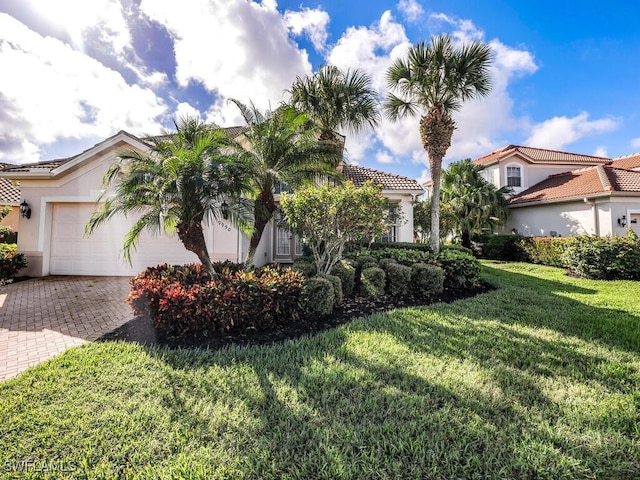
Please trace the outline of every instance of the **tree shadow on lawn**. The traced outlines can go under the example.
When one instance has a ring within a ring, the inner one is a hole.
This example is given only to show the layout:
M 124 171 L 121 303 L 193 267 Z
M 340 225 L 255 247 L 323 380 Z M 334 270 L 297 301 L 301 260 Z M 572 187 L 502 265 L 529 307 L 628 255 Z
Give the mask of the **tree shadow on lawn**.
M 201 395 L 203 386 L 220 382 L 219 375 L 229 374 L 224 380 L 231 397 L 242 403 L 252 417 L 231 428 L 239 430 L 227 448 L 242 449 L 245 460 L 242 468 L 273 478 L 288 474 L 302 478 L 317 475 L 322 468 L 327 476 L 374 478 L 381 476 L 412 478 L 432 476 L 439 478 L 497 475 L 504 477 L 533 478 L 543 472 L 551 477 L 606 476 L 611 479 L 640 477 L 640 455 L 632 448 L 638 441 L 638 412 L 618 403 L 575 410 L 572 400 L 583 401 L 580 395 L 595 395 L 584 404 L 618 396 L 628 397 L 640 382 L 638 371 L 628 364 L 610 361 L 603 348 L 585 349 L 583 340 L 609 348 L 637 353 L 637 342 L 615 328 L 637 317 L 624 312 L 591 306 L 561 296 L 558 315 L 538 318 L 529 314 L 562 291 L 587 294 L 590 290 L 543 279 L 532 289 L 522 275 L 501 271 L 498 282 L 508 282 L 512 287 L 453 304 L 402 310 L 361 319 L 345 327 L 312 337 L 261 348 L 233 348 L 216 352 L 150 349 L 171 367 L 169 385 L 187 373 L 192 380 L 181 395 Z M 194 430 L 208 431 L 208 419 L 191 411 Z M 574 321 L 604 321 L 603 329 L 576 328 Z M 520 295 L 534 296 L 525 304 Z M 241 366 L 243 373 L 238 379 L 235 369 Z M 554 381 L 562 391 L 556 398 Z

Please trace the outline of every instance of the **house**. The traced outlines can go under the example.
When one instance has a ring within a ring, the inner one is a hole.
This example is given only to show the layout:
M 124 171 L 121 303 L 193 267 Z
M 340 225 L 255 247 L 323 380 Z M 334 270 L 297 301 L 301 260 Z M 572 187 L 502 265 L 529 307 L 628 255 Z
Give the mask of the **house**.
M 516 229 L 519 233 L 529 236 L 564 236 L 586 234 L 592 234 L 600 236 L 613 235 L 624 235 L 628 226 L 640 235 L 640 153 L 612 160 L 606 163 L 553 174 L 512 197 L 509 202 L 510 216 L 506 230 Z
M 503 228 L 504 232 L 515 231 L 526 236 L 565 236 L 585 234 L 606 235 L 625 234 L 628 226 L 640 234 L 640 153 L 614 159 L 524 146 L 510 145 L 473 160 L 474 164 L 484 166 L 483 176 L 497 187 L 510 186 L 513 191 L 509 204 L 510 214 L 508 222 Z M 426 182 L 425 188 L 430 188 L 430 182 Z
M 26 255 L 29 265 L 23 274 L 31 276 L 62 275 L 134 275 L 148 267 L 163 263 L 180 264 L 198 262 L 196 255 L 187 251 L 177 237 L 160 236 L 155 238 L 144 231 L 130 265 L 122 259 L 121 250 L 124 236 L 136 219 L 116 217 L 100 227 L 90 238 L 85 236 L 85 226 L 95 208 L 101 189 L 103 175 L 118 158 L 118 153 L 125 150 L 148 151 L 149 147 L 144 140 L 122 130 L 115 135 L 72 157 L 26 165 L 7 166 L 0 173 L 0 179 L 20 182 L 21 196 L 20 201 L 27 201 L 32 211 L 30 219 L 22 219 L 18 241 L 18 250 Z M 369 179 L 381 185 L 383 194 L 403 212 L 404 219 L 392 227 L 388 236 L 389 241 L 413 241 L 412 211 L 414 198 L 423 192 L 418 182 L 407 178 L 355 165 L 343 165 L 343 176 L 358 185 Z M 249 240 L 232 225 L 220 221 L 205 227 L 205 237 L 212 260 L 241 260 L 246 256 Z M 256 264 L 264 264 L 272 261 L 289 262 L 302 253 L 300 243 L 275 220 L 264 234 L 255 257 Z M 234 135 L 241 134 L 242 128 L 234 127 L 227 130 Z

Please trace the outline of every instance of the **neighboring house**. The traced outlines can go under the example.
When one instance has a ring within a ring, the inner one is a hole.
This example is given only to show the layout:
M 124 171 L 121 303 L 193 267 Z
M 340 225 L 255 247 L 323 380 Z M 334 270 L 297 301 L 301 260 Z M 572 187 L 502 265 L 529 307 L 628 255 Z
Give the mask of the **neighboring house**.
M 507 223 L 503 228 L 504 232 L 515 231 L 526 236 L 566 236 L 584 234 L 606 235 L 625 234 L 627 225 L 640 234 L 640 153 L 614 159 L 524 146 L 509 145 L 472 161 L 485 167 L 484 177 L 497 187 L 510 186 L 514 193 L 509 202 L 510 215 Z M 428 181 L 424 187 L 431 187 Z
M 122 259 L 121 251 L 124 235 L 136 219 L 117 216 L 103 225 L 90 237 L 85 237 L 84 231 L 101 191 L 102 177 L 121 151 L 133 149 L 147 152 L 148 146 L 142 139 L 122 131 L 73 157 L 27 165 L 6 166 L 0 173 L 0 180 L 20 181 L 21 199 L 29 204 L 32 210 L 31 218 L 21 220 L 18 250 L 26 255 L 29 265 L 24 273 L 29 276 L 62 275 L 134 275 L 147 267 L 167 262 L 174 264 L 198 262 L 196 255 L 187 251 L 177 237 L 152 237 L 147 232 L 143 233 L 130 265 Z M 369 179 L 381 185 L 385 196 L 402 210 L 403 216 L 390 231 L 387 240 L 394 241 L 413 241 L 413 199 L 422 193 L 422 188 L 415 180 L 355 165 L 343 165 L 343 176 L 358 185 Z M 248 249 L 248 239 L 232 226 L 221 221 L 205 227 L 205 237 L 212 260 L 243 260 Z M 291 262 L 295 256 L 301 254 L 301 248 L 294 238 L 274 221 L 270 230 L 266 230 L 255 257 L 256 264 L 264 264 L 272 261 Z M 234 127 L 227 130 L 233 135 L 240 134 L 243 129 Z
M 0 225 L 11 228 L 14 232 L 18 231 L 20 215 L 19 213 L 20 193 L 20 188 L 10 180 L 5 178 L 0 178 L 0 207 L 10 207 L 10 212 L 0 223 Z M 9 164 L 0 163 L 0 169 L 12 166 Z
M 564 236 L 584 234 L 594 234 L 600 236 L 619 234 L 624 235 L 628 226 L 640 235 L 640 153 L 610 161 L 605 165 L 598 165 L 552 175 L 515 196 L 510 199 L 510 217 L 505 230 L 516 229 L 519 233 L 529 236 Z

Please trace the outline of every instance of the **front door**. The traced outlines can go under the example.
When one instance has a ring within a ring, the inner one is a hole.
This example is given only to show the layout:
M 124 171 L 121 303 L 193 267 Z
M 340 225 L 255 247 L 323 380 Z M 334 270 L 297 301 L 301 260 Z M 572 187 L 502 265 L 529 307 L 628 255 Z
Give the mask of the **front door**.
M 301 241 L 298 236 L 294 235 L 282 225 L 281 219 L 281 215 L 278 211 L 276 214 L 274 225 L 274 244 L 273 261 L 280 263 L 292 263 L 295 258 L 303 256 L 303 246 Z

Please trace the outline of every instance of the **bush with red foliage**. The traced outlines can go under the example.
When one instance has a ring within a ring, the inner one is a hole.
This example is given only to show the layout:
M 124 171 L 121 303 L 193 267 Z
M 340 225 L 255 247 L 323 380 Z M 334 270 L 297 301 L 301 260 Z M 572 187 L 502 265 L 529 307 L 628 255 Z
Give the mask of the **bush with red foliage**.
M 297 272 L 282 269 L 273 265 L 246 272 L 229 264 L 215 265 L 220 273 L 218 278 L 212 279 L 198 264 L 183 266 L 160 265 L 146 270 L 131 280 L 131 289 L 128 300 L 136 315 L 147 315 L 153 319 L 157 328 L 168 335 L 202 337 L 221 331 L 256 329 L 261 330 L 299 320 L 298 302 L 302 291 L 303 276 Z

